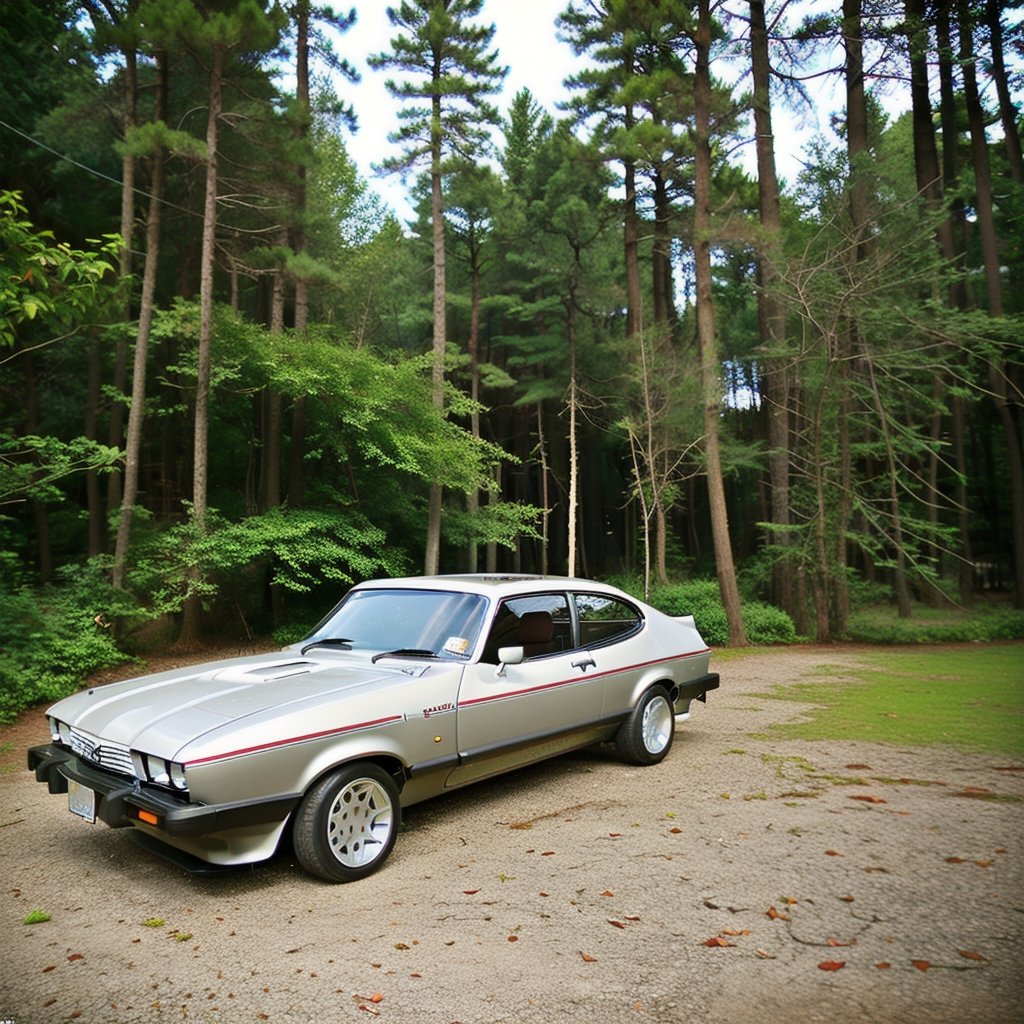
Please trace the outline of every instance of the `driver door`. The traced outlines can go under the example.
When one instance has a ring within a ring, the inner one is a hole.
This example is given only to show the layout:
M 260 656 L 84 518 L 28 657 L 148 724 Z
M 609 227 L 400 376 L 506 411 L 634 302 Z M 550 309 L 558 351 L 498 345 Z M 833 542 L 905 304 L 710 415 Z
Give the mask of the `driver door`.
M 574 619 L 564 592 L 526 596 L 505 601 L 498 610 L 480 662 L 465 667 L 459 694 L 457 733 L 461 764 L 450 775 L 446 785 L 454 786 L 502 772 L 584 745 L 591 730 L 594 742 L 601 738 L 598 724 L 604 700 L 604 681 L 593 673 L 593 658 L 576 646 Z M 498 651 L 522 651 L 521 662 L 502 664 Z

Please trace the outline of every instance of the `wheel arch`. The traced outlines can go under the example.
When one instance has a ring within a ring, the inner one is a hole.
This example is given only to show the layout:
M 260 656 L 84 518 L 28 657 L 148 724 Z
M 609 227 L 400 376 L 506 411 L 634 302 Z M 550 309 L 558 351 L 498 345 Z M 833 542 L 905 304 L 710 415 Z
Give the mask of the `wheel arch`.
M 400 796 L 408 777 L 405 765 L 397 755 L 387 752 L 378 751 L 369 753 L 353 752 L 331 763 L 320 767 L 308 780 L 303 790 L 305 794 L 326 777 L 331 774 L 355 763 L 367 763 L 377 766 L 390 776 L 394 782 Z

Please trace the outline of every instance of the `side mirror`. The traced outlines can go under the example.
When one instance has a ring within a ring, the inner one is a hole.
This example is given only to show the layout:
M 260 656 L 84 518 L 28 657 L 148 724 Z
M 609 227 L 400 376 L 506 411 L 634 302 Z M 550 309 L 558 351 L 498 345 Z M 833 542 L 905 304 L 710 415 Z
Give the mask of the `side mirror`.
M 505 675 L 505 669 L 507 665 L 516 665 L 522 663 L 524 659 L 524 648 L 521 646 L 512 646 L 500 648 L 498 652 L 499 664 L 495 674 L 500 677 Z

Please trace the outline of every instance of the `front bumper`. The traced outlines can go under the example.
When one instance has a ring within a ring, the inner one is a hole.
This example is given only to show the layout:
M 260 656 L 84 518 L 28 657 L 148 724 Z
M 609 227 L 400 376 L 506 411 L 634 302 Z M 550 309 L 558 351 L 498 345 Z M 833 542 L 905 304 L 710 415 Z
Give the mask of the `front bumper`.
M 46 783 L 50 793 L 66 793 L 69 779 L 95 792 L 96 818 L 111 827 L 148 826 L 175 838 L 194 839 L 231 830 L 278 824 L 284 821 L 299 801 L 301 794 L 283 794 L 251 801 L 217 804 L 194 804 L 159 789 L 89 765 L 76 755 L 54 744 L 45 744 L 28 749 L 28 766 L 35 774 L 37 781 Z

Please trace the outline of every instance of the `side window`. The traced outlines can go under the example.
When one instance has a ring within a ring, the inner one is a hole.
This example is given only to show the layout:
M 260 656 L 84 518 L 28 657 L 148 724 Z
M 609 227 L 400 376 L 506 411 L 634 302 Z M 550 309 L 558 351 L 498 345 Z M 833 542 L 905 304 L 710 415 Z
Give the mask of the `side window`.
M 507 600 L 502 603 L 498 610 L 482 656 L 482 662 L 497 664 L 499 648 L 511 646 L 523 646 L 526 659 L 542 656 L 572 649 L 572 621 L 566 595 L 559 593 L 531 595 Z
M 641 628 L 643 620 L 639 612 L 631 605 L 618 599 L 603 595 L 578 593 L 573 595 L 579 621 L 580 635 L 580 643 L 581 647 L 596 646 L 617 642 L 636 632 Z

